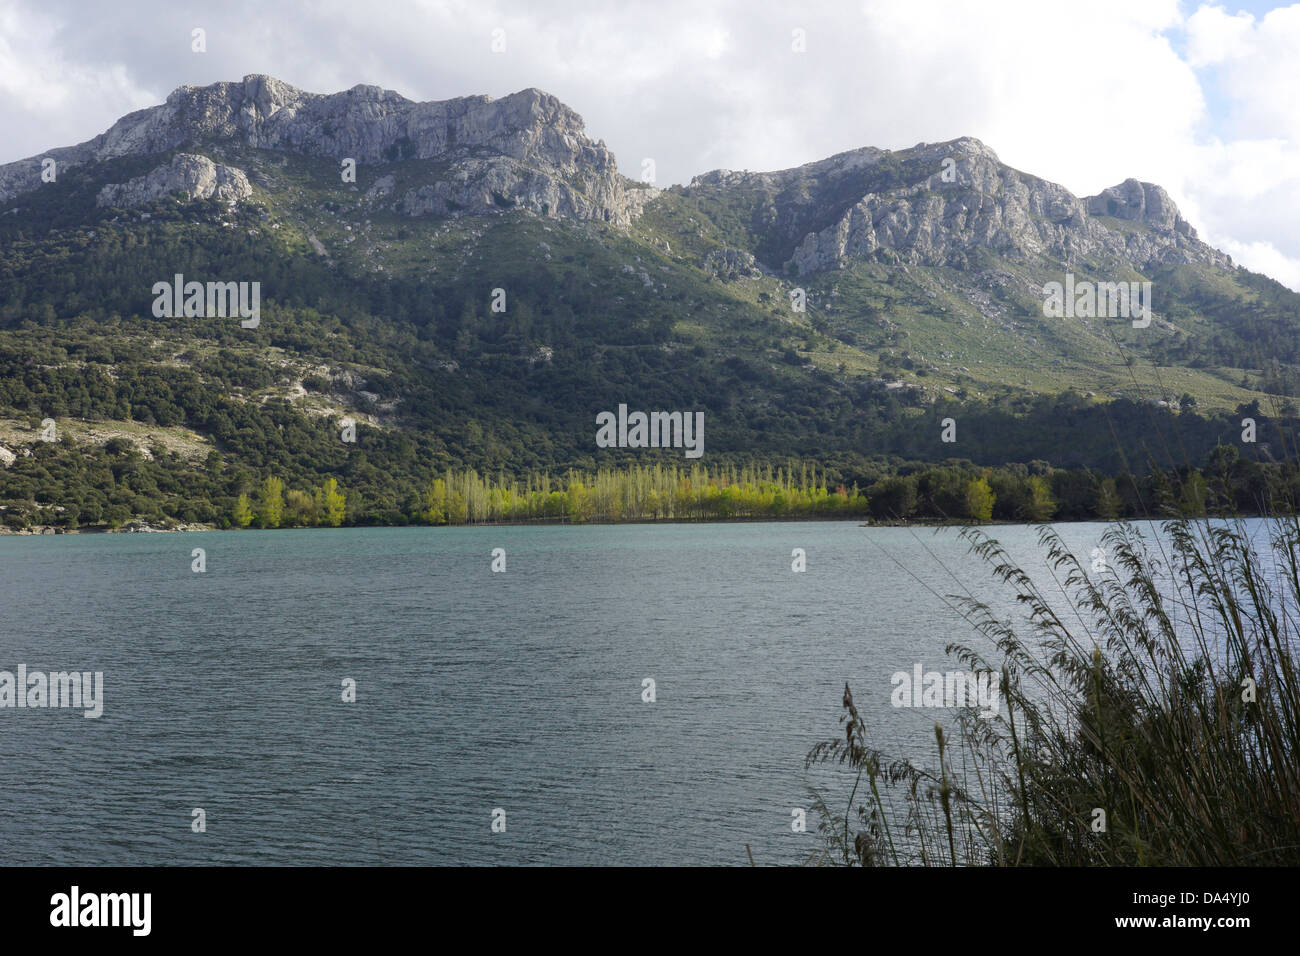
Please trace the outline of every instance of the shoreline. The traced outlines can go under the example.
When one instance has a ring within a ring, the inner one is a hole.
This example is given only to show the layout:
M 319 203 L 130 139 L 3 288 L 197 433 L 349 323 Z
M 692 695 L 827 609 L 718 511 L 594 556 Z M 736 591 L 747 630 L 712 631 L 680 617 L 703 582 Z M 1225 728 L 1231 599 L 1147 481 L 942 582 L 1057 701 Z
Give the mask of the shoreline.
M 597 520 L 577 522 L 554 519 L 467 522 L 456 524 L 375 524 L 262 528 L 224 528 L 213 525 L 190 524 L 171 527 L 130 524 L 114 529 L 101 526 L 83 526 L 75 529 L 53 526 L 37 526 L 20 530 L 0 527 L 0 537 L 39 537 L 56 535 L 159 534 L 202 532 L 222 532 L 301 531 L 418 528 L 469 528 L 492 527 L 517 528 L 541 526 L 588 527 L 603 526 L 717 524 L 772 524 L 818 522 L 855 522 L 859 528 L 945 528 L 1089 524 L 1117 524 L 1123 521 L 1151 521 L 1165 518 L 1142 517 L 1105 519 L 1100 517 L 1059 519 L 1037 522 L 998 519 L 985 522 L 931 519 L 862 521 L 859 516 L 850 517 L 809 515 L 803 516 L 677 518 L 619 520 Z M 1245 519 L 1271 517 L 1267 515 L 1235 515 L 1227 517 Z

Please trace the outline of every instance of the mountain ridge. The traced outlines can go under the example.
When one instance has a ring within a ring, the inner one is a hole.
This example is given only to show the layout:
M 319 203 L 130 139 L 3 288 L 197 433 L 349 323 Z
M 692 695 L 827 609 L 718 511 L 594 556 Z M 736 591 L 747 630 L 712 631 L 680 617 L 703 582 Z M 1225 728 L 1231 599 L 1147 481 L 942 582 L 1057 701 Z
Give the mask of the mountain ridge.
M 495 100 L 486 96 L 469 96 L 440 101 L 417 102 L 376 86 L 361 85 L 333 94 L 308 93 L 267 75 L 250 74 L 241 82 L 179 87 L 160 105 L 129 113 L 100 135 L 75 146 L 58 148 L 0 167 L 0 203 L 41 186 L 42 158 L 54 159 L 64 170 L 115 158 L 152 155 L 209 141 L 235 142 L 248 147 L 366 163 L 391 162 L 400 159 L 441 159 L 459 163 L 467 177 L 480 182 L 487 199 L 460 205 L 479 213 L 494 209 L 493 192 L 514 204 L 561 209 L 576 218 L 626 223 L 642 198 L 617 171 L 615 160 L 602 141 L 593 142 L 585 135 L 582 117 L 551 95 L 532 87 Z M 449 212 L 459 200 L 455 189 L 421 195 L 424 207 L 435 214 Z M 573 188 L 574 177 L 585 176 L 582 189 Z
M 627 226 L 659 192 L 623 178 L 605 142 L 589 140 L 581 115 L 552 95 L 533 87 L 496 99 L 481 94 L 420 103 L 378 86 L 362 84 L 331 94 L 307 92 L 266 74 L 248 74 L 242 81 L 178 87 L 159 105 L 128 114 L 91 140 L 0 166 L 0 203 L 41 186 L 41 160 L 54 159 L 65 170 L 107 159 L 155 154 L 208 141 L 233 141 L 247 147 L 374 164 L 403 159 L 450 160 L 456 168 L 443 180 L 409 189 L 393 203 L 407 215 L 488 215 L 512 207 Z M 886 249 L 911 264 L 960 263 L 974 245 L 983 245 L 1024 256 L 1045 255 L 1065 260 L 1101 252 L 1146 264 L 1157 260 L 1231 265 L 1230 258 L 1200 242 L 1163 187 L 1130 178 L 1093 196 L 1077 197 L 1062 186 L 1009 168 L 977 137 L 963 136 L 895 151 L 866 146 L 792 168 L 765 172 L 709 170 L 673 190 L 759 189 L 798 206 L 801 192 L 841 188 L 843 180 L 864 179 L 864 190 L 827 222 L 825 214 L 804 223 L 799 210 L 761 210 L 778 228 L 817 225 L 787 239 L 792 242 L 787 259 L 764 264 L 801 275 L 836 268 Z M 159 167 L 151 173 L 153 183 L 113 184 L 102 200 L 128 196 L 138 203 L 182 187 L 192 198 L 208 198 L 207 183 L 216 176 L 234 184 L 222 193 L 243 199 L 242 170 L 184 170 L 180 178 Z M 903 182 L 874 190 L 868 172 L 887 163 L 926 167 Z M 1099 220 L 1105 217 L 1151 226 L 1153 236 L 1118 238 Z M 932 201 L 947 191 L 958 194 L 952 203 Z

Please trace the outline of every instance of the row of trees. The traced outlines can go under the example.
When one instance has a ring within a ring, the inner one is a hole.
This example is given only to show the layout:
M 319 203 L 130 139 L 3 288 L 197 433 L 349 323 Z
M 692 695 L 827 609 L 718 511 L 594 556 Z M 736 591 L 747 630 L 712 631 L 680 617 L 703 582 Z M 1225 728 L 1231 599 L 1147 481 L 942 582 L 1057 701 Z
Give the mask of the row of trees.
M 448 471 L 431 481 L 425 499 L 424 519 L 431 524 L 458 524 L 501 521 L 566 520 L 574 522 L 754 518 L 797 516 L 858 516 L 866 513 L 867 500 L 856 488 L 830 487 L 818 479 L 816 466 L 798 471 L 752 466 L 710 468 L 699 464 L 687 469 L 659 464 L 589 472 L 569 471 L 562 480 L 536 473 L 523 482 L 507 478 L 491 480 L 472 470 Z
M 1147 477 L 1055 468 L 1043 461 L 988 467 L 955 458 L 939 464 L 880 459 L 864 464 L 851 460 L 807 464 L 741 461 L 686 464 L 673 460 L 598 467 L 487 473 L 423 460 L 422 448 L 396 440 L 394 452 L 410 472 L 402 477 L 364 450 L 338 451 L 336 440 L 324 449 L 336 460 L 233 462 L 212 448 L 200 462 L 153 443 L 148 457 L 132 441 L 116 437 L 102 446 L 82 445 L 67 431 L 55 442 L 35 442 L 0 472 L 0 522 L 14 531 L 36 526 L 116 528 L 133 519 L 162 524 L 210 524 L 220 527 L 277 527 L 448 524 L 507 521 L 601 521 L 751 519 L 829 517 L 966 522 L 1112 519 L 1157 514 L 1168 499 L 1185 512 L 1255 514 L 1292 510 L 1300 498 L 1300 467 L 1287 463 L 1262 463 L 1244 456 L 1232 445 L 1220 445 L 1195 468 L 1154 470 Z M 286 426 L 267 432 L 283 442 L 295 423 L 269 404 L 262 413 Z
M 1203 468 L 1114 478 L 1081 471 L 1054 469 L 1042 462 L 983 469 L 963 461 L 886 475 L 863 490 L 830 482 L 813 465 L 787 469 L 755 465 L 678 467 L 659 464 L 589 471 L 569 470 L 562 478 L 536 472 L 521 480 L 502 474 L 493 479 L 472 469 L 448 470 L 430 480 L 422 501 L 413 505 L 405 523 L 440 525 L 545 521 L 584 522 L 871 517 L 881 521 L 1028 522 L 1144 517 L 1172 506 L 1185 515 L 1291 509 L 1300 496 L 1300 476 L 1271 473 L 1224 447 Z M 304 527 L 364 523 L 332 477 L 312 491 L 288 490 L 277 476 L 265 477 L 255 498 L 241 493 L 230 518 L 235 527 Z
M 678 520 L 770 519 L 786 517 L 874 517 L 884 520 L 929 519 L 989 522 L 996 516 L 1027 520 L 1048 520 L 1057 508 L 1047 477 L 1027 476 L 1019 488 L 1016 476 L 984 469 L 974 475 L 958 468 L 933 468 L 918 475 L 892 476 L 874 484 L 869 495 L 854 487 L 829 487 L 818 478 L 815 466 L 797 471 L 767 467 L 679 467 L 651 465 L 586 472 L 572 470 L 560 478 L 535 473 L 523 481 L 502 476 L 494 479 L 472 469 L 448 470 L 430 481 L 416 523 L 443 525 L 536 521 L 595 522 Z M 332 477 L 313 490 L 286 489 L 280 477 L 267 476 L 255 494 L 241 493 L 231 510 L 230 525 L 240 528 L 338 527 L 349 520 L 347 500 Z M 999 489 L 1009 506 L 998 508 Z
M 1041 475 L 1021 476 L 994 469 L 933 468 L 916 474 L 889 476 L 867 488 L 870 514 L 876 519 L 888 521 L 914 519 L 969 521 L 981 523 L 996 519 L 1034 521 L 1044 521 L 1054 516 L 1056 505 L 1047 479 Z
M 237 499 L 231 514 L 231 523 L 238 528 L 246 528 L 253 525 L 259 528 L 288 528 L 321 526 L 340 527 L 347 518 L 346 497 L 339 489 L 336 479 L 328 478 L 319 486 L 312 490 L 289 489 L 286 494 L 284 482 L 276 476 L 267 476 L 263 481 L 255 502 L 247 493 L 241 493 Z
M 866 487 L 869 514 L 880 520 L 997 521 L 1044 522 L 1052 520 L 1113 520 L 1165 515 L 1170 508 L 1183 515 L 1253 515 L 1296 512 L 1300 507 L 1300 469 L 1290 464 L 1264 464 L 1242 457 L 1233 445 L 1217 447 L 1198 468 L 1154 469 L 1144 477 L 1125 473 L 1110 476 L 1079 469 L 1054 469 L 1045 462 L 1013 463 L 996 468 L 982 468 L 967 462 L 951 462 L 938 467 L 906 466 Z

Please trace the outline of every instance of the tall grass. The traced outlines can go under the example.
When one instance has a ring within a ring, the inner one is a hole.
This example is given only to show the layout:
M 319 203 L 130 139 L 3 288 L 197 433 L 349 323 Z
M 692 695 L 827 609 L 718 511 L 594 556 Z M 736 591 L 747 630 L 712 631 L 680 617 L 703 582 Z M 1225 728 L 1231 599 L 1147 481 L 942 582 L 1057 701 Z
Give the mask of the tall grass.
M 1038 529 L 1047 569 L 1036 582 L 985 532 L 967 528 L 961 535 L 1023 612 L 1019 620 L 1003 620 L 971 593 L 948 598 L 996 651 L 987 656 L 965 644 L 950 644 L 946 651 L 972 670 L 1001 672 L 1001 705 L 995 717 L 981 718 L 973 707 L 958 711 L 952 738 L 937 724 L 935 749 L 927 764 L 889 756 L 872 744 L 870 730 L 845 685 L 841 737 L 816 745 L 806 764 L 840 764 L 852 772 L 847 802 L 816 794 L 824 862 L 853 865 L 1300 865 L 1300 685 L 1293 656 L 1300 631 L 1300 521 L 1273 517 L 1252 529 L 1236 518 L 1201 519 L 1172 515 L 1160 524 L 1113 524 L 1102 539 L 1111 561 L 1099 574 L 1085 568 L 1051 527 Z

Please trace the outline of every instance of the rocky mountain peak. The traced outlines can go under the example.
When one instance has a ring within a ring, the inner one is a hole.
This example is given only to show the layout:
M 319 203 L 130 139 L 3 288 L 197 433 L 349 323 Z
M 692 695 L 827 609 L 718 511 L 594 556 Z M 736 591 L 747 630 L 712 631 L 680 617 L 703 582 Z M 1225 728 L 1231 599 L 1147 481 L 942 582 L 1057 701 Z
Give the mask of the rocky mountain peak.
M 962 136 L 953 140 L 936 143 L 919 143 L 909 149 L 901 152 L 922 160 L 931 159 L 939 163 L 945 158 L 954 157 L 983 160 L 997 164 L 1002 163 L 996 152 L 990 147 L 974 136 Z
M 1164 232 L 1176 232 L 1194 239 L 1196 235 L 1194 228 L 1185 220 L 1168 194 L 1162 187 L 1131 178 L 1084 200 L 1088 213 L 1094 216 L 1107 216 L 1129 221 L 1142 222 Z
M 804 275 L 867 260 L 965 268 L 977 249 L 987 249 L 1016 263 L 1072 263 L 1084 257 L 1121 261 L 1141 270 L 1155 263 L 1210 262 L 1230 267 L 1229 258 L 1200 242 L 1165 190 L 1133 179 L 1082 200 L 1063 187 L 1013 169 L 1002 162 L 994 150 L 973 136 L 940 143 L 923 143 L 898 151 L 863 148 L 789 170 L 742 175 L 719 170 L 694 179 L 691 189 L 764 188 L 768 198 L 754 210 L 754 221 L 784 234 L 766 244 L 766 265 Z M 1126 230 L 1112 220 L 1145 224 L 1147 231 Z
M 129 114 L 93 140 L 0 167 L 0 203 L 40 185 L 41 158 L 55 158 L 61 171 L 106 159 L 230 145 L 375 165 L 407 160 L 433 160 L 450 164 L 451 171 L 396 198 L 393 206 L 413 215 L 487 214 L 509 208 L 526 208 L 537 213 L 627 224 L 651 194 L 619 175 L 615 159 L 602 142 L 591 142 L 579 115 L 549 93 L 531 87 L 501 98 L 470 96 L 420 103 L 376 86 L 361 85 L 333 94 L 309 93 L 268 75 L 250 74 L 240 81 L 178 87 L 161 105 Z M 175 179 L 161 172 L 153 181 L 162 185 Z
M 81 166 L 124 157 L 159 156 L 153 170 L 128 182 L 108 182 L 97 192 L 99 205 L 133 205 L 180 193 L 185 200 L 216 198 L 239 203 L 257 188 L 272 188 L 267 178 L 237 167 L 258 163 L 248 149 L 357 163 L 365 203 L 409 216 L 491 215 L 515 208 L 541 215 L 628 225 L 657 192 L 622 177 L 606 144 L 588 138 L 581 116 L 548 92 L 531 87 L 497 99 L 481 95 L 420 103 L 378 86 L 361 84 L 332 94 L 310 93 L 269 75 L 250 74 L 237 81 L 178 87 L 158 106 L 128 114 L 95 139 L 0 167 L 0 203 L 41 186 L 41 160 L 56 159 L 60 175 Z M 751 211 L 750 228 L 760 238 L 752 251 L 767 269 L 808 273 L 868 260 L 963 267 L 979 247 L 1014 260 L 1067 262 L 1097 254 L 1143 267 L 1153 262 L 1229 261 L 1201 242 L 1163 188 L 1131 179 L 1083 200 L 1060 186 L 1007 167 L 990 147 L 973 136 L 895 150 L 862 147 L 794 168 L 770 172 L 716 170 L 696 177 L 686 189 L 710 192 Z

